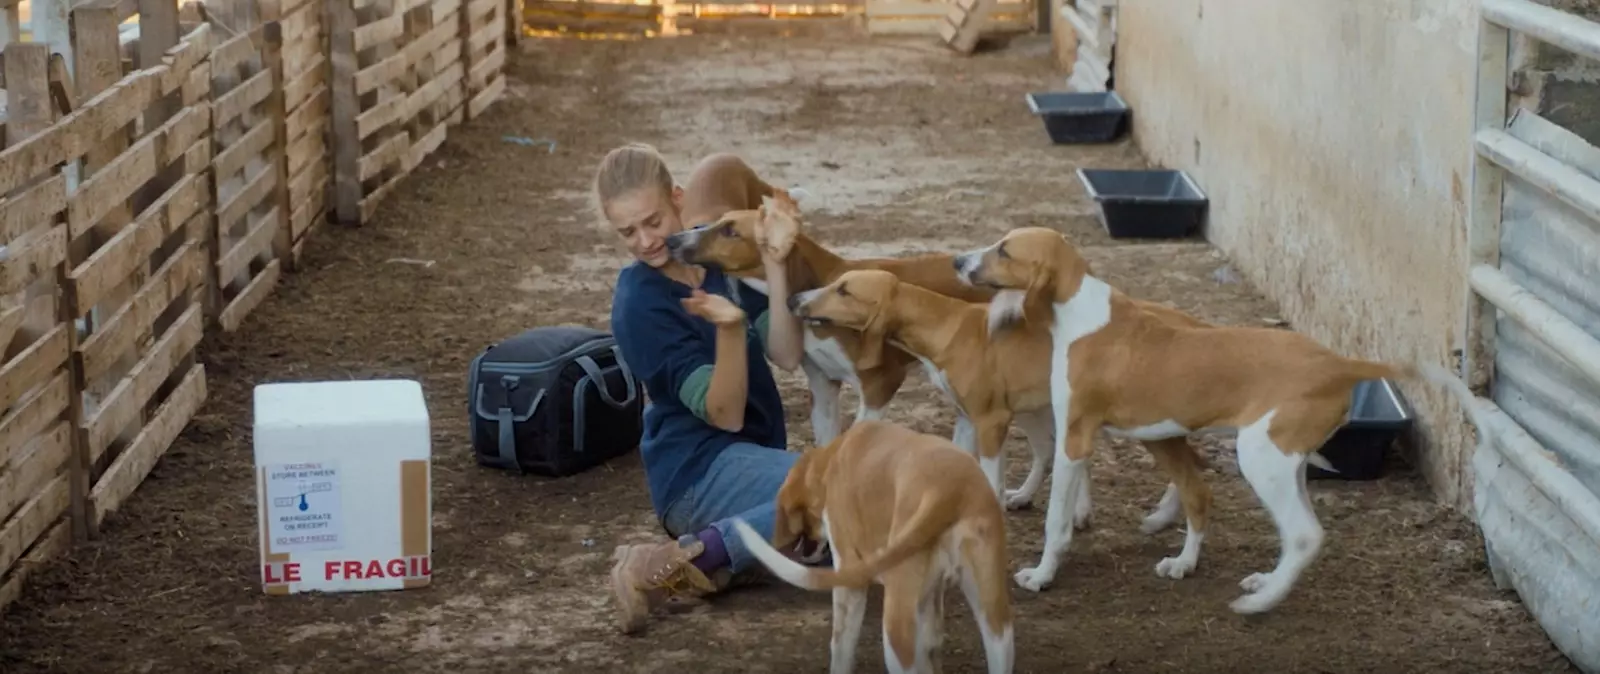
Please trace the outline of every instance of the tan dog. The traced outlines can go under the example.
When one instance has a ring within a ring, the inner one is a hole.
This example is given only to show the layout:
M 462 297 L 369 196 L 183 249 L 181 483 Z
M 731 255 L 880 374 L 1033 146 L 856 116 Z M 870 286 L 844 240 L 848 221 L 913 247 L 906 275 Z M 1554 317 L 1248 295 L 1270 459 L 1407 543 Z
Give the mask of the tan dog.
M 1025 504 L 1042 480 L 1046 453 L 1036 451 L 1031 471 L 1020 491 L 1003 492 L 1005 432 L 1014 417 L 1051 427 L 1048 370 L 1039 366 L 1049 358 L 1050 341 L 1045 318 L 992 333 L 991 316 L 1006 309 L 999 298 L 990 305 L 966 304 L 900 281 L 890 273 L 877 270 L 858 270 L 845 273 L 828 286 L 790 297 L 791 309 L 801 321 L 834 325 L 861 331 L 863 347 L 870 351 L 887 341 L 923 359 L 933 381 L 951 398 L 961 416 L 958 425 L 976 429 L 964 449 L 976 456 L 993 490 L 1003 496 L 1009 508 Z M 1159 463 L 1174 476 L 1167 492 L 1181 494 L 1192 519 L 1202 521 L 1211 496 L 1199 473 L 1202 459 L 1181 437 L 1150 446 Z M 1176 519 L 1175 499 L 1166 499 L 1146 521 L 1145 531 L 1160 530 Z M 1191 568 L 1169 560 L 1157 569 L 1164 575 L 1181 576 Z M 1078 490 L 1075 515 L 1087 511 L 1087 490 Z
M 1085 260 L 1060 232 L 1043 228 L 1014 229 L 994 245 L 956 256 L 963 277 L 975 285 L 1025 290 L 1024 307 L 1051 312 L 1050 395 L 1059 435 L 1041 564 L 1015 574 L 1020 586 L 1036 591 L 1050 583 L 1071 540 L 1072 528 L 1064 525 L 1064 512 L 1085 482 L 1084 468 L 1099 430 L 1148 442 L 1198 432 L 1235 430 L 1240 469 L 1277 524 L 1283 550 L 1272 572 L 1252 574 L 1240 583 L 1247 594 L 1230 603 L 1236 613 L 1258 613 L 1272 609 L 1285 598 L 1300 575 L 1319 554 L 1324 535 L 1306 492 L 1304 469 L 1308 462 L 1331 469 L 1315 451 L 1345 422 L 1353 387 L 1364 380 L 1423 376 L 1461 391 L 1459 382 L 1437 365 L 1396 365 L 1341 357 L 1300 333 L 1275 329 L 1222 327 L 1196 328 L 1174 326 L 1138 309 L 1133 300 L 1092 275 Z
M 682 263 L 718 267 L 755 291 L 765 293 L 765 269 L 756 240 L 764 234 L 772 247 L 784 252 L 790 291 L 799 292 L 816 288 L 850 269 L 886 269 L 904 280 L 965 301 L 986 302 L 995 292 L 966 285 L 957 278 L 948 253 L 896 258 L 843 259 L 803 234 L 798 206 L 786 191 L 775 189 L 760 209 L 728 211 L 706 226 L 678 233 L 668 240 L 669 251 Z M 839 404 L 841 385 L 848 382 L 859 391 L 859 404 L 855 419 L 881 419 L 888 403 L 902 385 L 916 359 L 898 350 L 887 350 L 873 363 L 864 362 L 857 334 L 849 330 L 811 325 L 805 327 L 803 367 L 812 396 L 811 422 L 816 445 L 829 443 L 845 426 Z M 1050 444 L 1044 435 L 1036 437 L 1041 446 Z
M 904 258 L 844 259 L 803 234 L 797 207 L 786 194 L 779 193 L 759 210 L 729 212 L 713 225 L 683 233 L 668 244 L 681 261 L 694 264 L 714 264 L 763 292 L 764 268 L 756 242 L 761 237 L 788 253 L 786 258 L 789 286 L 795 294 L 814 289 L 848 272 L 865 269 L 884 271 L 905 282 L 951 298 L 953 304 L 979 306 L 995 294 L 991 289 L 974 287 L 958 279 L 950 254 L 934 254 Z M 804 323 L 806 354 L 802 362 L 812 393 L 812 421 L 816 444 L 826 444 L 841 428 L 838 405 L 841 381 L 853 383 L 861 394 L 856 419 L 881 419 L 885 407 L 904 381 L 910 366 L 921 361 L 931 380 L 938 381 L 938 374 L 922 359 L 875 339 L 870 350 L 865 348 L 859 331 L 812 321 Z M 997 493 L 1011 509 L 1029 505 L 1042 481 L 1046 459 L 1054 446 L 1048 413 L 1017 416 L 1017 426 L 1024 432 L 1034 457 L 1029 477 L 1018 491 Z M 953 442 L 977 455 L 977 442 L 972 422 L 962 413 L 954 425 Z M 1088 490 L 1083 490 L 1074 513 L 1074 526 L 1086 527 L 1091 515 L 1092 503 Z M 1151 531 L 1160 530 L 1177 519 L 1177 489 L 1169 489 L 1165 523 L 1150 521 Z M 1040 386 L 1048 385 L 1041 372 Z
M 938 672 L 943 629 L 943 596 L 948 585 L 959 584 L 982 634 L 989 674 L 1011 673 L 1015 658 L 1003 511 L 985 488 L 985 478 L 972 458 L 945 439 L 882 421 L 860 420 L 830 443 L 808 451 L 796 461 L 779 492 L 773 541 L 769 542 L 742 520 L 735 520 L 735 529 L 749 550 L 780 579 L 806 590 L 833 589 L 834 610 L 830 673 L 843 674 L 852 671 L 871 582 L 884 586 L 883 626 L 885 663 L 889 672 Z M 834 570 L 807 568 L 780 553 L 777 548 L 790 548 L 801 537 L 825 539 L 833 552 Z

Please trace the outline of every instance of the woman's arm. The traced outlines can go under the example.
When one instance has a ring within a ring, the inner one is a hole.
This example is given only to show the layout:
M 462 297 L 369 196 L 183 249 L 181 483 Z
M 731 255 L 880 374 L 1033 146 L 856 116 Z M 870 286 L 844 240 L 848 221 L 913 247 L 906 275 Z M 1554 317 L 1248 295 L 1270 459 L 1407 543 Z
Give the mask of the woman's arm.
M 705 421 L 725 431 L 736 432 L 742 429 L 748 389 L 748 378 L 745 312 L 722 295 L 709 294 L 697 289 L 690 298 L 681 301 L 687 311 L 716 324 L 715 355 L 705 395 Z
M 804 348 L 800 322 L 790 311 L 787 302 L 790 294 L 785 263 L 781 258 L 776 260 L 767 254 L 767 248 L 762 246 L 768 295 L 766 348 L 768 357 L 781 369 L 792 373 L 800 364 Z

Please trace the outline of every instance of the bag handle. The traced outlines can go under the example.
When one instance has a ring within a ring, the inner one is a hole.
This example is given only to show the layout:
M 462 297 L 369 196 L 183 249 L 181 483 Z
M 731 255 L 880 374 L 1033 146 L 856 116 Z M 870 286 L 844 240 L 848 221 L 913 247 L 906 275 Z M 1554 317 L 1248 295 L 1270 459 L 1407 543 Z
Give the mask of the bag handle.
M 503 465 L 515 469 L 520 475 L 525 472 L 517 456 L 515 437 L 515 424 L 531 418 L 544 398 L 547 391 L 540 389 L 529 406 L 527 414 L 517 416 L 509 405 L 501 405 L 493 416 L 497 421 L 497 446 L 500 459 Z M 506 402 L 510 401 L 509 392 L 518 387 L 520 380 L 513 376 L 503 376 L 500 381 L 501 386 L 507 391 Z M 478 400 L 483 401 L 484 384 L 479 383 Z
M 609 405 L 616 409 L 621 410 L 632 404 L 637 397 L 637 388 L 633 377 L 626 363 L 622 358 L 619 346 L 613 345 L 611 349 L 616 358 L 617 366 L 621 371 L 628 391 L 626 399 L 619 402 L 609 393 L 609 388 L 606 384 L 603 374 L 598 365 L 592 358 L 586 355 L 573 359 L 596 384 L 599 395 Z

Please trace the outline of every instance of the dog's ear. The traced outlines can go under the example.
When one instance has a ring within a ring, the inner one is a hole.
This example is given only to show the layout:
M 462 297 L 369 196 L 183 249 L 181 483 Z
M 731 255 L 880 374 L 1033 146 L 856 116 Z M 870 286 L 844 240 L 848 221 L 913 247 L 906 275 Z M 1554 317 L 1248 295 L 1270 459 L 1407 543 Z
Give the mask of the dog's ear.
M 776 509 L 772 539 L 773 546 L 781 550 L 793 547 L 806 529 L 806 502 L 796 494 L 796 482 L 804 483 L 804 467 L 797 461 L 779 492 L 776 499 Z
M 780 200 L 770 196 L 764 197 L 756 227 L 757 243 L 767 249 L 774 258 L 781 260 L 787 258 L 799 234 L 800 227 L 797 212 L 785 207 L 782 202 L 788 198 L 785 194 Z
M 1052 280 L 1051 274 L 1047 266 L 1038 262 L 1032 262 L 1031 267 L 1031 276 L 1023 300 L 1025 302 L 1043 301 L 1054 302 L 1054 296 L 1045 297 L 1040 294 L 1049 290 L 1049 285 Z
M 861 369 L 872 369 L 882 364 L 882 354 L 888 326 L 888 319 L 890 312 L 888 308 L 894 297 L 894 288 L 891 287 L 876 307 L 861 331 L 861 348 L 857 365 Z

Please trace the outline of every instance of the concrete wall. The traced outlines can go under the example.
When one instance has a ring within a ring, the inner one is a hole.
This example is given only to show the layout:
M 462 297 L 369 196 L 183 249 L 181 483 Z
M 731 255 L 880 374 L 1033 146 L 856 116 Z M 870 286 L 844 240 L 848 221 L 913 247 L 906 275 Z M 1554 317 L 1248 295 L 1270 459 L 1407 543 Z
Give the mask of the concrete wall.
M 1244 275 L 1276 301 L 1295 328 L 1348 355 L 1454 364 L 1464 321 L 1467 199 L 1470 192 L 1477 27 L 1477 0 L 1397 0 L 1385 2 L 1327 2 L 1319 0 L 1123 0 L 1119 7 L 1115 87 L 1132 106 L 1135 139 L 1153 164 L 1188 170 L 1211 198 L 1208 238 L 1231 256 Z M 1420 465 L 1443 500 L 1465 507 L 1470 497 L 1469 438 L 1453 399 L 1424 383 L 1402 387 L 1419 416 Z

